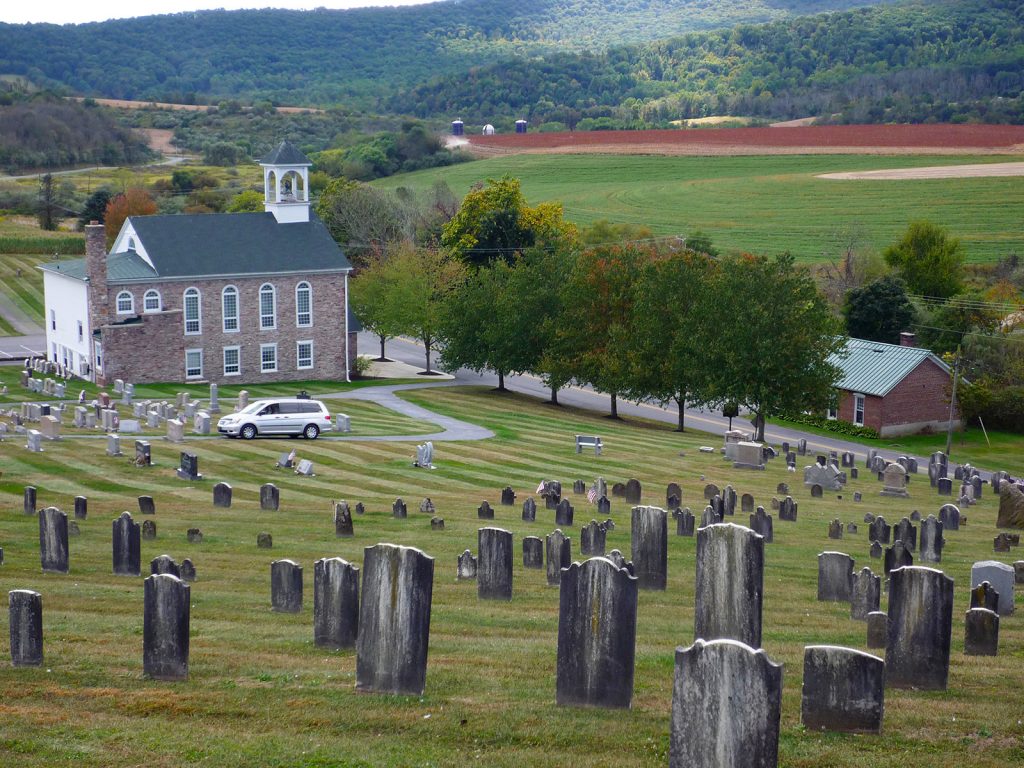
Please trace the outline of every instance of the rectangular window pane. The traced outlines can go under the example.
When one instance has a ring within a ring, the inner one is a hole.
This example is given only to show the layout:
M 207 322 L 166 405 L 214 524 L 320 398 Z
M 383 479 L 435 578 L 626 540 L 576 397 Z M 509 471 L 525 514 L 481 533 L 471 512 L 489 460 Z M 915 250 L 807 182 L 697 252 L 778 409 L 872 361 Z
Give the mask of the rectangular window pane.
M 302 369 L 313 368 L 313 345 L 311 341 L 297 342 L 297 368 Z
M 238 375 L 240 372 L 240 349 L 237 347 L 227 347 L 223 349 L 224 357 L 224 375 Z
M 277 370 L 276 350 L 277 352 L 276 344 L 271 344 L 267 345 L 261 345 L 261 372 L 272 372 Z
M 274 297 L 271 292 L 261 292 L 260 297 L 260 318 L 261 328 L 266 329 L 275 327 Z
M 310 302 L 310 289 L 301 289 L 297 291 L 296 299 L 297 325 L 301 327 L 308 327 L 312 325 Z
M 863 395 L 855 395 L 854 400 L 854 424 L 859 425 L 864 425 L 864 418 L 865 400 Z
M 185 356 L 186 378 L 202 378 L 202 350 L 186 350 Z
M 200 332 L 199 308 L 199 299 L 198 295 L 187 295 L 184 300 L 185 333 L 196 334 Z
M 237 331 L 239 327 L 238 322 L 238 311 L 237 294 L 225 293 L 223 297 L 223 312 L 224 320 L 223 325 L 224 331 Z

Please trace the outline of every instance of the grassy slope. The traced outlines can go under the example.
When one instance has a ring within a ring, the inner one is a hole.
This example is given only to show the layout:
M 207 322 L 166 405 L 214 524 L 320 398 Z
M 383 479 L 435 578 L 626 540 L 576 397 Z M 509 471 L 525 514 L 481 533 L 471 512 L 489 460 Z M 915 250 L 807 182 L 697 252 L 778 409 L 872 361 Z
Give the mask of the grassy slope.
M 599 219 L 649 226 L 657 235 L 684 234 L 703 229 L 720 248 L 772 253 L 788 250 L 805 262 L 838 255 L 832 236 L 840 228 L 855 225 L 863 228 L 872 245 L 879 249 L 898 239 L 910 221 L 924 219 L 943 225 L 962 240 L 969 262 L 992 262 L 1009 252 L 1024 253 L 1024 234 L 1019 225 L 1019 212 L 1024 204 L 1024 178 L 894 181 L 839 181 L 814 178 L 828 172 L 1019 160 L 1015 157 L 833 156 L 687 157 L 575 155 L 517 155 L 397 176 L 374 183 L 384 188 L 428 189 L 435 179 L 444 179 L 459 197 L 476 181 L 508 174 L 520 178 L 529 202 L 562 201 L 569 220 L 585 225 Z
M 544 535 L 553 529 L 553 512 L 539 511 L 536 524 L 522 523 L 518 509 L 497 506 L 499 489 L 509 483 L 525 499 L 541 478 L 642 480 L 646 503 L 660 503 L 666 482 L 679 481 L 688 506 L 702 509 L 700 474 L 721 485 L 729 481 L 767 505 L 779 481 L 795 481 L 775 463 L 764 473 L 743 473 L 695 449 L 706 437 L 674 434 L 666 426 L 618 422 L 564 408 L 556 410 L 516 396 L 467 389 L 417 393 L 411 398 L 483 424 L 499 434 L 489 442 L 436 445 L 436 471 L 413 469 L 411 444 L 268 441 L 191 441 L 207 480 L 189 484 L 173 477 L 180 447 L 154 441 L 155 467 L 143 471 L 105 455 L 100 441 L 67 440 L 30 455 L 13 439 L 0 444 L 0 538 L 6 554 L 0 576 L 6 589 L 33 588 L 43 593 L 46 665 L 39 670 L 1 667 L 0 761 L 27 767 L 118 764 L 251 766 L 316 765 L 449 765 L 475 761 L 504 766 L 653 766 L 666 764 L 674 647 L 692 641 L 694 539 L 670 537 L 668 591 L 640 595 L 635 694 L 628 713 L 559 708 L 554 703 L 558 596 L 539 571 L 523 571 L 517 554 L 512 603 L 480 602 L 473 584 L 454 582 L 456 555 L 476 545 L 476 506 L 485 498 L 498 508 L 496 524 L 515 532 L 517 553 L 523 535 Z M 957 581 L 950 686 L 946 693 L 887 691 L 884 733 L 878 737 L 807 733 L 799 724 L 802 646 L 825 641 L 864 649 L 865 625 L 848 619 L 848 606 L 815 602 L 816 553 L 841 548 L 876 570 L 863 533 L 836 543 L 825 538 L 828 520 L 858 521 L 869 510 L 894 520 L 916 508 L 933 513 L 940 505 L 921 477 L 913 478 L 910 500 L 880 498 L 877 484 L 863 473 L 842 496 L 814 501 L 798 486 L 799 522 L 776 524 L 776 543 L 767 546 L 763 644 L 773 660 L 785 663 L 780 764 L 792 766 L 890 766 L 896 753 L 930 766 L 963 766 L 1003 768 L 1024 758 L 1019 682 L 1024 643 L 1021 612 L 1002 621 L 999 657 L 983 660 L 962 655 L 969 564 L 990 557 L 995 505 L 988 495 L 970 513 L 970 526 L 948 535 L 942 568 Z M 324 652 L 311 644 L 312 564 L 318 557 L 338 555 L 360 564 L 362 548 L 382 540 L 417 546 L 436 558 L 427 689 L 423 698 L 355 694 L 353 652 Z M 199 576 L 192 588 L 191 680 L 181 684 L 156 683 L 141 679 L 142 582 L 110 575 L 110 521 L 143 492 L 156 496 L 158 540 L 143 542 L 143 563 L 162 553 L 195 561 Z M 73 495 L 87 493 L 91 512 L 71 546 L 71 575 L 40 574 L 36 520 L 21 514 L 21 488 L 30 482 L 39 488 L 39 503 L 70 509 Z M 286 556 L 305 566 L 306 605 L 299 615 L 272 614 L 269 607 L 269 562 Z M 367 515 L 355 518 L 355 539 L 334 539 L 329 502 L 340 497 L 367 504 Z M 425 515 L 393 520 L 389 508 L 396 495 L 415 505 L 429 495 L 446 521 L 445 532 L 431 531 Z M 272 469 L 285 443 L 317 461 L 317 478 L 301 478 Z M 629 553 L 629 507 L 615 498 L 608 546 Z M 601 458 L 573 453 L 572 433 L 601 433 L 607 449 Z M 257 486 L 272 480 L 283 489 L 280 513 L 259 512 Z M 234 508 L 213 510 L 210 488 L 223 479 L 235 487 Z M 594 509 L 572 495 L 578 525 L 590 519 Z M 257 550 L 254 538 L 263 529 L 274 535 L 273 551 Z M 203 544 L 187 545 L 184 531 L 194 525 L 204 530 Z M 863 491 L 866 503 L 852 504 L 853 490 Z

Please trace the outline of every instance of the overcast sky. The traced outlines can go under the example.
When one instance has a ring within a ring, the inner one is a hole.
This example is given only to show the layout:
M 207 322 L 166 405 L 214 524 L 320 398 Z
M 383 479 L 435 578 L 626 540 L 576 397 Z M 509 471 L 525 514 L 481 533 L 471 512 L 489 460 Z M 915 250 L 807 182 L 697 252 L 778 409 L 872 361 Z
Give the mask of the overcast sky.
M 3 0 L 0 10 L 0 21 L 10 23 L 43 22 L 61 24 L 86 22 L 217 8 L 230 9 L 271 7 L 295 9 L 328 8 L 350 8 L 354 7 L 410 5 L 419 4 L 430 0 L 80 0 L 38 0 L 34 3 L 15 0 Z

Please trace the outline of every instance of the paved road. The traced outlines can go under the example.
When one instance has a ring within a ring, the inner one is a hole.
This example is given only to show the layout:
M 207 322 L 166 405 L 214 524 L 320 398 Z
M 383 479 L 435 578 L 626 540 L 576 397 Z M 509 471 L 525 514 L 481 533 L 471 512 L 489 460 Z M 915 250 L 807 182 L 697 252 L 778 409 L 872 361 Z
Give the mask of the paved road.
M 36 335 L 5 337 L 0 337 L 0 362 L 7 360 L 22 360 L 31 354 L 38 356 L 45 356 L 45 335 Z

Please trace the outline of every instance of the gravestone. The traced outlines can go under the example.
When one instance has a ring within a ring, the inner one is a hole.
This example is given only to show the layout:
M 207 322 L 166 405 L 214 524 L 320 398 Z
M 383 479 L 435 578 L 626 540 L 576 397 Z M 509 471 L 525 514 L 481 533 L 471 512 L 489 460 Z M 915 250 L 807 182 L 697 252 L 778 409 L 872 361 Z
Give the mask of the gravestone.
M 940 571 L 930 568 L 909 566 L 894 570 L 891 575 L 888 612 L 888 634 L 885 660 L 887 685 L 896 688 L 916 688 L 922 690 L 945 690 L 947 685 L 952 624 L 953 594 L 953 580 Z
M 669 768 L 715 767 L 720 768 L 773 768 L 777 767 L 782 691 L 782 666 L 771 662 L 765 652 L 731 640 L 706 641 L 698 638 L 690 648 L 676 648 L 671 714 Z
M 87 497 L 83 496 L 76 496 L 74 500 L 74 515 L 75 519 L 82 520 L 87 519 Z
M 186 533 L 187 541 L 192 544 L 200 544 L 203 540 L 203 534 L 200 528 L 188 528 Z
M 66 514 L 55 507 L 48 507 L 38 511 L 40 555 L 41 567 L 44 572 L 65 573 L 69 572 L 68 519 Z
M 797 520 L 798 504 L 793 500 L 791 496 L 787 496 L 779 503 L 779 520 L 794 522 Z
M 559 618 L 557 648 L 556 699 L 559 705 L 629 708 L 633 689 L 638 588 L 636 579 L 624 567 L 618 567 L 605 557 L 594 557 L 582 563 L 571 563 L 562 575 L 559 603 Z
M 902 541 L 896 540 L 891 547 L 885 549 L 884 556 L 884 573 L 887 580 L 893 570 L 907 566 L 913 565 L 913 555 L 905 546 Z
M 910 516 L 910 520 L 913 522 L 920 522 L 922 518 L 920 512 L 917 510 L 913 510 Z
M 620 482 L 615 482 L 612 487 L 612 497 L 625 497 L 626 487 L 624 483 Z
M 711 505 L 705 507 L 702 513 L 701 522 L 699 527 L 704 527 L 716 524 L 723 522 L 721 516 L 717 514 Z
M 884 708 L 884 662 L 881 658 L 853 649 L 834 646 L 806 646 L 804 652 L 801 712 L 801 721 L 807 729 L 854 733 L 880 733 Z
M 610 499 L 606 496 L 601 496 L 597 501 L 597 515 L 606 515 L 610 514 Z
M 586 491 L 586 484 L 582 479 L 578 479 L 573 481 L 573 494 L 584 494 Z
M 240 390 L 238 396 L 236 410 L 240 411 L 247 407 L 249 403 L 249 394 L 247 390 Z
M 964 651 L 965 655 L 997 656 L 1000 615 L 992 610 L 973 606 L 965 615 L 965 634 Z
M 148 576 L 144 582 L 143 664 L 145 677 L 160 680 L 184 680 L 188 678 L 190 626 L 190 586 L 180 579 L 168 573 Z
M 144 520 L 141 525 L 141 538 L 144 540 L 154 540 L 157 535 L 157 527 L 155 521 L 151 520 Z
M 523 538 L 523 567 L 531 569 L 543 569 L 544 565 L 544 544 L 543 540 L 535 536 L 528 536 Z
M 536 518 L 536 502 L 532 497 L 528 497 L 523 503 L 522 512 L 522 521 L 534 522 Z
M 35 515 L 37 512 L 37 489 L 33 486 L 25 486 L 23 493 L 23 515 Z
M 444 530 L 444 519 L 437 516 L 433 516 L 430 521 L 431 530 Z
M 805 486 L 810 486 L 813 491 L 813 486 L 817 485 L 824 489 L 832 491 L 840 491 L 845 481 L 845 475 L 834 465 L 823 465 L 816 463 L 804 468 L 804 477 L 803 481 Z
M 151 575 L 164 574 L 169 574 L 180 578 L 180 569 L 171 556 L 167 554 L 163 554 L 150 561 L 150 569 Z
M 345 500 L 334 503 L 334 516 L 335 534 L 336 538 L 348 538 L 354 536 L 354 530 L 351 512 L 348 504 Z
M 126 511 L 112 522 L 112 549 L 113 571 L 114 575 L 131 576 L 139 576 L 141 572 L 141 533 L 139 524 L 134 522 L 130 513 Z
M 673 482 L 666 485 L 666 506 L 671 507 L 678 506 L 682 499 L 682 490 L 678 483 Z M 676 498 L 676 504 L 672 504 L 671 499 Z
M 393 517 L 397 519 L 403 519 L 407 518 L 407 504 L 400 498 L 396 498 L 396 499 L 392 506 Z
M 358 631 L 359 609 L 359 569 L 341 558 L 320 558 L 314 564 L 314 601 L 313 614 L 314 642 L 316 646 L 334 649 L 355 648 Z
M 647 506 L 637 506 L 632 508 L 631 521 L 631 559 L 634 565 L 638 588 L 648 590 L 665 590 L 667 582 L 667 551 L 668 547 L 667 514 L 664 509 Z
M 477 578 L 479 599 L 502 600 L 512 600 L 513 563 L 513 536 L 510 531 L 492 527 L 478 528 L 478 567 Z
M 763 591 L 764 539 L 753 531 L 730 523 L 707 526 L 698 530 L 696 568 L 696 606 L 694 622 L 695 638 L 709 640 L 725 638 L 737 640 L 753 647 L 760 647 Z
M 753 496 L 748 493 L 744 493 L 741 498 L 741 510 L 745 513 L 753 513 L 755 506 L 755 501 Z
M 850 595 L 851 611 L 851 619 L 855 620 L 866 621 L 869 614 L 879 611 L 881 590 L 881 577 L 873 574 L 870 568 L 864 567 L 853 578 L 852 587 Z
M 192 481 L 201 480 L 203 476 L 199 473 L 198 457 L 194 454 L 182 451 L 180 454 L 180 463 L 179 467 L 176 471 L 177 476 L 181 479 Z
M 187 582 L 192 582 L 196 580 L 196 571 L 193 563 L 189 558 L 185 558 L 180 565 L 180 577 Z
M 855 455 L 851 452 L 844 452 L 841 457 L 841 466 L 845 468 L 854 467 L 855 463 Z
M 135 465 L 140 467 L 147 466 L 151 466 L 151 444 L 147 441 L 135 440 Z
M 86 425 L 86 419 L 87 409 L 83 406 L 76 406 L 73 413 L 73 420 L 72 425 L 76 428 L 84 428 Z
M 300 459 L 294 473 L 297 475 L 309 477 L 315 476 L 314 467 L 314 463 L 308 459 Z
M 763 447 L 761 443 L 746 441 L 742 441 L 736 444 L 736 455 L 733 468 L 740 469 L 765 470 Z
M 165 438 L 167 440 L 174 443 L 180 443 L 184 441 L 184 422 L 177 419 L 168 419 L 166 423 L 167 432 Z
M 721 503 L 722 507 L 720 511 L 723 516 L 731 516 L 735 514 L 735 509 L 738 501 L 738 497 L 736 491 L 731 485 L 727 485 L 723 490 L 721 496 Z M 711 504 L 715 504 L 714 499 Z
M 884 552 L 884 548 L 882 544 L 877 541 L 873 541 L 869 549 L 869 554 L 871 558 L 880 559 L 883 557 Z
M 501 492 L 501 504 L 507 506 L 515 506 L 515 492 L 510 486 L 506 486 Z
M 705 500 L 711 500 L 715 496 L 720 495 L 720 491 L 717 485 L 710 483 L 705 486 L 703 493 Z
M 1001 528 L 1024 528 L 1024 491 L 1012 482 L 1005 482 L 1000 485 L 999 498 L 999 506 L 996 527 Z
M 55 416 L 49 415 L 43 415 L 40 420 L 40 433 L 44 439 L 54 441 L 61 439 L 61 422 Z
M 940 507 L 939 512 L 939 520 L 942 524 L 944 531 L 950 531 L 959 530 L 961 519 L 961 514 L 959 509 L 956 505 L 950 504 L 945 504 Z
M 868 531 L 868 541 L 877 541 L 883 544 L 890 544 L 891 528 L 883 516 L 878 516 L 869 522 Z
M 546 560 L 546 574 L 548 586 L 558 586 L 560 583 L 561 569 L 569 566 L 572 562 L 571 549 L 571 538 L 564 535 L 560 528 L 547 535 L 545 540 Z
M 271 483 L 267 483 L 260 486 L 260 506 L 262 511 L 279 511 L 280 492 L 276 485 Z
M 433 515 L 436 514 L 436 508 L 434 504 L 430 498 L 426 497 L 421 502 L 419 508 L 420 513 L 429 514 Z
M 107 435 L 106 455 L 114 457 L 122 456 L 120 436 L 117 434 L 112 433 Z
M 217 383 L 211 383 L 209 393 L 209 411 L 212 413 L 220 413 L 219 400 L 219 391 Z
M 555 525 L 560 526 L 570 527 L 573 525 L 574 509 L 567 499 L 561 499 L 557 504 L 555 508 Z
M 494 510 L 486 500 L 478 507 L 477 513 L 478 515 L 478 519 L 494 519 Z
M 257 533 L 257 547 L 261 549 L 271 549 L 273 545 L 272 535 L 266 531 Z
M 144 515 L 151 515 L 155 514 L 155 502 L 152 496 L 143 495 L 138 497 L 137 501 L 138 503 L 140 513 Z
M 1007 553 L 1011 551 L 1012 541 L 1008 535 L 1004 533 L 1001 533 L 994 537 L 993 544 L 994 552 Z
M 850 602 L 854 581 L 853 569 L 854 565 L 853 558 L 844 553 L 834 552 L 824 552 L 818 555 L 818 579 L 817 600 L 822 601 Z
M 773 534 L 773 518 L 769 515 L 767 515 L 763 507 L 757 507 L 755 514 L 751 515 L 749 519 L 750 524 L 749 527 L 764 538 L 765 543 L 771 543 L 774 541 Z
M 905 498 L 909 496 L 906 486 L 906 471 L 902 465 L 894 463 L 889 465 L 883 470 L 882 475 L 883 488 L 879 495 L 891 497 L 900 497 Z
M 297 613 L 301 611 L 303 599 L 303 568 L 292 560 L 283 559 L 271 562 L 271 601 L 272 609 L 278 612 Z
M 816 483 L 811 486 L 810 491 L 812 498 L 822 498 L 823 494 L 823 487 L 819 484 Z
M 970 608 L 985 608 L 989 610 L 998 612 L 999 598 L 999 594 L 991 584 L 986 580 L 976 586 L 972 587 L 970 594 Z
M 9 590 L 9 626 L 11 659 L 13 667 L 42 666 L 43 660 L 42 597 L 40 593 L 25 589 Z
M 936 484 L 938 495 L 943 496 L 952 496 L 952 482 L 949 478 L 943 477 L 938 477 Z
M 989 582 L 999 595 L 997 612 L 1003 617 L 1012 614 L 1014 610 L 1014 583 L 1015 579 L 1013 566 L 995 561 L 982 561 L 973 564 L 971 570 L 971 584 L 972 588 L 985 581 Z
M 679 536 L 693 537 L 695 528 L 695 518 L 689 508 L 678 510 L 673 514 L 676 520 L 676 535 Z
M 26 448 L 31 452 L 43 452 L 42 441 L 42 436 L 40 432 L 31 428 L 26 434 L 27 443 L 26 444 Z
M 633 504 L 637 504 L 641 501 L 642 495 L 642 488 L 640 483 L 635 477 L 627 480 L 624 491 L 624 495 L 627 502 Z
M 365 512 L 365 508 L 363 502 L 357 502 L 355 506 L 354 510 L 357 515 L 363 515 Z
M 846 532 L 849 534 L 854 534 L 854 535 L 858 533 L 858 527 L 856 523 L 850 522 L 846 524 Z
M 911 524 L 909 518 L 905 517 L 893 528 L 892 536 L 894 540 L 900 540 L 908 550 L 915 551 L 917 543 L 917 528 Z
M 841 521 L 838 519 L 834 519 L 829 523 L 828 534 L 828 538 L 833 539 L 842 539 L 843 535 L 843 527 Z
M 867 636 L 866 643 L 868 648 L 885 648 L 888 641 L 888 615 L 884 612 L 876 611 L 868 614 L 867 619 Z
M 418 549 L 382 543 L 365 549 L 357 642 L 356 686 L 359 690 L 419 696 L 424 691 L 428 648 L 434 561 Z
M 218 482 L 213 489 L 213 506 L 220 508 L 231 508 L 233 487 L 226 482 Z
M 457 559 L 457 572 L 456 574 L 457 580 L 474 580 L 477 578 L 478 570 L 477 558 L 467 548 Z
M 591 520 L 588 524 L 582 527 L 580 537 L 580 549 L 582 555 L 590 557 L 596 557 L 604 556 L 605 552 L 606 538 L 606 530 L 604 526 L 596 522 L 596 520 Z

